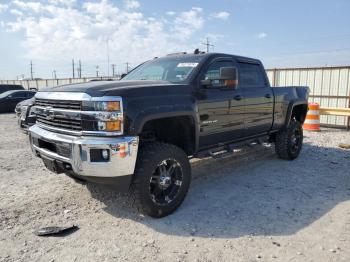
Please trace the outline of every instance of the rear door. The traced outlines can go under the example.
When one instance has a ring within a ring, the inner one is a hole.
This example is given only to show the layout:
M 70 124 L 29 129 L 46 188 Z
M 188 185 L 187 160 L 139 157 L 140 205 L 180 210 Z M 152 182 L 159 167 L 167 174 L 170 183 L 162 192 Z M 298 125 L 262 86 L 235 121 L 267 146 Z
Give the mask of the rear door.
M 252 136 L 268 132 L 271 128 L 273 119 L 273 105 L 274 101 L 273 97 L 273 93 L 263 68 L 261 64 L 252 62 L 248 62 L 238 61 L 239 79 L 239 88 L 243 89 L 245 105 L 245 124 L 244 135 L 245 137 Z
M 239 139 L 241 137 L 244 126 L 243 112 L 244 108 L 244 103 L 242 90 L 236 89 L 230 89 L 220 88 L 220 81 L 215 80 L 212 87 L 205 88 L 203 87 L 200 88 L 201 96 L 198 96 L 198 109 L 200 117 L 200 135 L 199 144 L 200 148 L 204 148 Z M 221 67 L 237 67 L 235 61 L 229 57 L 227 58 L 221 58 L 213 60 L 202 72 L 199 80 L 208 79 L 218 79 L 219 73 Z

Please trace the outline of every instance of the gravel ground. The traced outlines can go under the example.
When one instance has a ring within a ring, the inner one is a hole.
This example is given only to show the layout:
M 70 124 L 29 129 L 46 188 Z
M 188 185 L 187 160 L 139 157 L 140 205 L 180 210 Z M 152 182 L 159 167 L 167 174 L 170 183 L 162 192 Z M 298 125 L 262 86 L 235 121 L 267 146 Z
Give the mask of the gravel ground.
M 188 196 L 177 212 L 165 218 L 155 219 L 139 215 L 132 206 L 132 202 L 126 195 L 120 195 L 109 188 L 90 184 L 82 185 L 63 175 L 57 175 L 46 170 L 40 160 L 31 154 L 26 136 L 17 130 L 14 114 L 2 114 L 0 121 L 0 261 L 350 261 L 350 151 L 339 148 L 338 143 L 350 143 L 350 132 L 324 128 L 320 133 L 305 132 L 304 148 L 299 158 L 291 162 L 278 159 L 273 152 L 273 147 L 258 147 L 245 149 L 236 156 L 220 160 L 203 160 L 192 163 L 193 180 Z M 54 225 L 62 226 L 79 224 L 80 230 L 63 237 L 37 237 L 33 233 L 37 228 Z

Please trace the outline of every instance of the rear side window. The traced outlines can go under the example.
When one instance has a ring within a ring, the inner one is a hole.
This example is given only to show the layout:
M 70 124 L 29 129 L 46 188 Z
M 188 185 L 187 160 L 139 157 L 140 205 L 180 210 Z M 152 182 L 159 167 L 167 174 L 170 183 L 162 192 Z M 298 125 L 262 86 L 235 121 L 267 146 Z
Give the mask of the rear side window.
M 239 63 L 239 84 L 240 86 L 250 88 L 259 87 L 261 88 L 266 86 L 266 83 L 264 74 L 261 69 L 261 66 L 257 64 L 243 63 Z

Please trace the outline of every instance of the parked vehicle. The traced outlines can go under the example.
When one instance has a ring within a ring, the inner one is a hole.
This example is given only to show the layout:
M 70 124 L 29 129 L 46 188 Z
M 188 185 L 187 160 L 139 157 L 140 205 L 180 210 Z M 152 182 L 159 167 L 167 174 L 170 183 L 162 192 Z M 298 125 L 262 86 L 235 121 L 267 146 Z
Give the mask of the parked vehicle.
M 18 118 L 18 124 L 20 129 L 25 133 L 27 133 L 28 128 L 36 123 L 36 116 L 31 109 L 34 104 L 35 100 L 34 96 L 32 98 L 25 100 L 21 102 L 16 105 L 15 112 Z
M 267 141 L 274 142 L 277 155 L 282 159 L 293 160 L 298 156 L 302 147 L 303 137 L 302 125 L 307 112 L 309 87 L 279 87 L 271 88 L 263 66 L 259 60 L 226 54 L 211 53 L 206 54 L 196 51 L 195 54 L 177 54 L 151 60 L 139 66 L 119 81 L 100 81 L 52 88 L 37 93 L 34 109 L 37 116 L 37 123 L 29 129 L 31 146 L 35 155 L 41 157 L 47 168 L 58 173 L 63 173 L 90 181 L 108 184 L 115 183 L 119 186 L 119 190 L 131 190 L 138 206 L 143 213 L 155 217 L 163 217 L 173 212 L 182 203 L 189 188 L 191 179 L 191 169 L 188 158 L 217 157 L 231 153 L 235 147 L 243 143 Z
M 24 100 L 26 100 L 33 97 L 34 96 L 36 92 L 32 91 L 24 90 L 13 90 L 11 91 L 7 91 L 1 94 L 0 95 L 0 111 L 1 113 L 6 112 L 14 112 L 16 105 L 20 102 Z
M 0 94 L 6 92 L 6 91 L 17 90 L 25 90 L 23 86 L 22 85 L 18 85 L 4 84 L 0 84 Z

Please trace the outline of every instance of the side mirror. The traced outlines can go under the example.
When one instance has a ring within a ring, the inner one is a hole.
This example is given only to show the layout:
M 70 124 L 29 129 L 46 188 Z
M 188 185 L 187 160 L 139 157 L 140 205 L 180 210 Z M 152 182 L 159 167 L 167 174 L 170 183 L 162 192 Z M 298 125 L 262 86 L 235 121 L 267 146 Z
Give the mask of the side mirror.
M 208 87 L 212 85 L 212 80 L 210 79 L 203 79 L 205 80 L 201 80 L 201 85 L 207 87 Z
M 237 68 L 235 67 L 223 67 L 221 68 L 220 69 L 220 80 L 224 81 L 223 82 L 223 86 L 227 88 L 234 89 L 237 87 L 238 83 L 238 75 Z
M 128 74 L 124 73 L 122 74 L 121 75 L 120 79 L 122 79 Z

